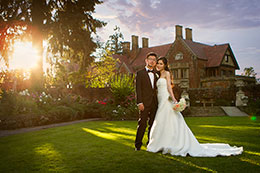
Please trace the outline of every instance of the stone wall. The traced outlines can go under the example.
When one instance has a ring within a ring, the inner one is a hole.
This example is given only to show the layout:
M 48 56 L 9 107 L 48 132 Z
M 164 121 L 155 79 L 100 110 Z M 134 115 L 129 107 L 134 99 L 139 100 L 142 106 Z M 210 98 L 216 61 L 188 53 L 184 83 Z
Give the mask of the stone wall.
M 254 77 L 250 77 L 246 76 L 234 75 L 236 76 L 230 76 L 212 77 L 208 77 L 201 79 L 201 87 L 204 88 L 217 88 L 215 87 L 227 88 L 234 87 L 237 80 L 242 80 L 245 86 L 250 85 L 254 85 L 256 81 Z
M 214 105 L 218 105 L 222 106 L 226 105 L 234 105 L 236 96 L 237 88 L 227 88 L 229 89 L 223 88 L 200 88 L 196 89 L 189 89 L 188 91 L 190 99 L 191 105 L 192 106 L 201 106 L 203 100 L 210 101 L 208 100 L 213 100 L 214 104 Z
M 236 92 L 238 91 L 238 88 L 234 87 L 228 88 L 224 88 L 218 87 L 216 88 L 198 88 L 192 89 L 191 87 L 188 91 L 191 103 L 191 106 L 202 106 L 202 105 L 201 101 L 204 100 L 213 99 L 214 103 L 214 105 L 235 105 Z M 106 98 L 108 99 L 113 98 L 112 93 L 109 88 L 91 88 L 77 87 L 77 88 L 73 90 L 73 93 L 81 95 L 81 96 L 86 98 L 91 101 L 102 100 Z M 249 85 L 242 88 L 242 89 L 249 98 L 260 98 L 260 85 Z M 173 89 L 173 90 L 175 97 L 179 100 L 183 91 L 184 90 L 177 86 L 176 85 Z
M 234 87 L 236 80 L 236 78 L 234 77 L 207 77 L 209 78 L 205 78 L 201 80 L 201 86 L 204 88 L 214 88 L 218 87 L 225 88 Z
M 225 112 L 222 110 L 220 106 L 208 107 L 203 107 L 193 106 L 189 108 L 184 111 L 183 114 L 186 117 L 201 117 L 218 116 L 226 116 Z M 185 112 L 186 110 L 187 112 L 187 113 Z

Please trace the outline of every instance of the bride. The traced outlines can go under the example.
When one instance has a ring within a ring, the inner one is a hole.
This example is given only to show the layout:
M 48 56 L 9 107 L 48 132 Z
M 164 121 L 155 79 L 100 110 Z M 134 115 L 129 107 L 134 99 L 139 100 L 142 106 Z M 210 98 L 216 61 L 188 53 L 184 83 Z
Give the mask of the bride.
M 162 151 L 163 154 L 169 153 L 172 155 L 180 156 L 184 156 L 189 155 L 195 157 L 215 157 L 219 155 L 224 156 L 237 155 L 242 153 L 244 147 L 232 147 L 228 144 L 219 143 L 205 144 L 200 144 L 191 131 L 187 125 L 181 113 L 177 112 L 172 109 L 173 105 L 172 101 L 168 101 L 169 95 L 175 103 L 176 101 L 171 87 L 170 80 L 170 74 L 169 70 L 167 66 L 167 59 L 164 57 L 160 57 L 157 61 L 157 69 L 160 73 L 160 77 L 157 82 L 158 94 L 158 107 L 154 122 L 150 134 L 150 138 L 149 143 L 147 147 L 147 151 L 152 152 L 157 152 Z

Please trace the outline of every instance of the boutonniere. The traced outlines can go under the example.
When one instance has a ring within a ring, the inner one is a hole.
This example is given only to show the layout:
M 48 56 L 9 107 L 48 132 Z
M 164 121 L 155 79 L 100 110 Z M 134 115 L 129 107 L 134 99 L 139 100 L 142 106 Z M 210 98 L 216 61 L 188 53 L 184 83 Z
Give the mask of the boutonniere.
M 156 72 L 155 74 L 158 79 L 159 77 L 159 76 Z

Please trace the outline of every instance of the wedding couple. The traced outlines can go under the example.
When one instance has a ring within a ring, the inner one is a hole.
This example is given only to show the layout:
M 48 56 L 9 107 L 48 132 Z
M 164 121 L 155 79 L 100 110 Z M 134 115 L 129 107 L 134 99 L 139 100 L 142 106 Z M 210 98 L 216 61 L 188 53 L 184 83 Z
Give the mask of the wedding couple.
M 156 153 L 160 151 L 164 154 L 169 153 L 172 155 L 181 156 L 185 156 L 189 155 L 195 157 L 215 157 L 220 155 L 223 156 L 237 155 L 243 153 L 243 147 L 232 147 L 227 144 L 218 143 L 210 144 L 200 144 L 195 137 L 187 125 L 181 113 L 173 110 L 173 103 L 167 98 L 171 97 L 174 102 L 177 102 L 172 91 L 171 85 L 170 74 L 167 64 L 167 59 L 164 57 L 160 57 L 157 61 L 157 55 L 151 51 L 147 55 L 145 60 L 146 64 L 145 68 L 137 72 L 136 83 L 137 104 L 140 112 L 135 143 L 135 150 L 140 150 L 142 145 L 142 140 L 145 133 L 148 120 L 148 134 L 147 151 Z M 157 73 L 153 70 L 156 66 Z

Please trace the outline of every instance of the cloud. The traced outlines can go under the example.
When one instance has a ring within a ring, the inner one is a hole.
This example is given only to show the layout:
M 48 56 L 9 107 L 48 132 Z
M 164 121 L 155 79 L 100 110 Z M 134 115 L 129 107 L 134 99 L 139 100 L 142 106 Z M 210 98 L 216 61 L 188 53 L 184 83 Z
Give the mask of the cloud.
M 180 1 L 178 0 L 144 0 L 140 1 L 136 0 L 117 0 L 111 1 L 108 0 L 104 2 L 107 3 L 108 7 L 114 10 L 118 18 L 122 24 L 127 26 L 130 30 L 139 32 L 140 33 L 149 33 L 159 28 L 164 29 L 169 27 L 173 27 L 177 24 L 188 26 L 195 26 L 201 28 L 230 29 L 243 28 L 260 27 L 260 1 L 258 0 L 218 0 L 184 0 Z
M 100 19 L 114 19 L 118 16 L 112 15 L 105 15 L 93 14 L 94 17 Z
M 245 47 L 245 48 L 238 50 L 237 53 L 241 54 L 244 55 L 242 54 L 247 55 L 256 55 L 260 54 L 260 49 L 256 47 Z

